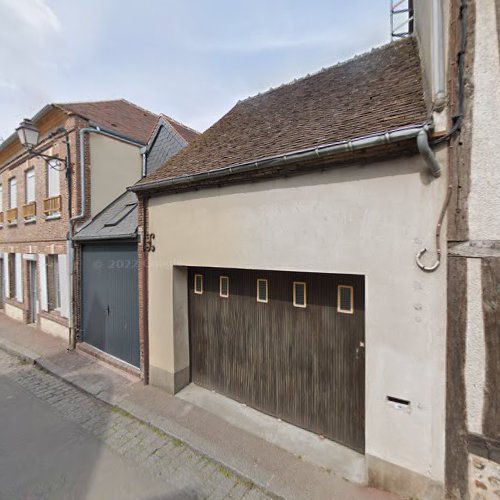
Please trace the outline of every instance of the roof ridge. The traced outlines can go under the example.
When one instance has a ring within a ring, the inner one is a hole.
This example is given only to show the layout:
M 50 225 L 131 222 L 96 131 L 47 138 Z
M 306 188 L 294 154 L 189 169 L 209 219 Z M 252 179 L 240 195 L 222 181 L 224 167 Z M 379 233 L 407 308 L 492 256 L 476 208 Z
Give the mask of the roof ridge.
M 195 129 L 169 116 L 164 113 L 160 112 L 159 117 L 163 117 L 169 121 L 169 122 L 173 122 L 178 125 L 190 131 L 199 135 L 201 135 L 201 133 Z
M 402 45 L 407 44 L 410 39 L 413 44 L 414 35 L 389 42 L 366 51 L 355 55 L 347 59 L 338 62 L 330 66 L 324 67 L 316 71 L 283 83 L 275 87 L 271 87 L 266 90 L 237 101 L 237 103 L 243 103 L 264 95 L 269 94 L 277 90 L 290 86 L 318 75 L 325 72 L 348 64 L 377 52 L 384 50 L 391 46 L 398 44 Z
M 72 102 L 56 103 L 51 103 L 52 105 L 57 106 L 62 106 L 62 107 L 70 105 L 87 104 L 98 104 L 103 103 L 118 102 L 124 100 L 122 99 L 104 99 L 100 100 L 85 100 Z
M 158 117 L 159 115 L 158 113 L 154 113 L 124 98 L 121 98 L 117 100 L 120 101 L 130 105 L 148 114 L 153 116 Z

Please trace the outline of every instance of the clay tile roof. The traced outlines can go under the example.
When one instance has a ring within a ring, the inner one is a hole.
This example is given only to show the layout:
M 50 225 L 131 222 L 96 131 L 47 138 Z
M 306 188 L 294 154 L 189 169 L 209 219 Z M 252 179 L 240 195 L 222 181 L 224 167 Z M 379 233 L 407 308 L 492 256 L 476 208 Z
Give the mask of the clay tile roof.
M 56 104 L 56 106 L 67 112 L 76 114 L 88 120 L 93 123 L 117 132 L 142 144 L 146 144 L 148 139 L 158 120 L 158 115 L 142 108 L 124 99 L 114 100 L 90 102 L 66 103 Z
M 412 37 L 383 46 L 340 64 L 237 103 L 227 114 L 159 169 L 137 184 L 142 184 L 215 169 L 339 141 L 347 140 L 409 125 L 421 124 L 429 118 L 424 98 L 421 68 L 416 41 Z

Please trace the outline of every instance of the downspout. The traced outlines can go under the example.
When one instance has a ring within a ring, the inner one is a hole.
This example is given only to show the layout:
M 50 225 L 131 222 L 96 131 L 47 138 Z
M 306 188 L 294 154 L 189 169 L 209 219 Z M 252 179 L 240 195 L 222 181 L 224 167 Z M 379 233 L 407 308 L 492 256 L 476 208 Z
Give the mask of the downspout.
M 432 69 L 433 91 L 434 95 L 433 100 L 435 111 L 441 111 L 444 107 L 446 103 L 445 80 L 445 70 L 444 61 L 445 57 L 444 50 L 444 34 L 443 11 L 443 4 L 442 0 L 433 0 L 432 5 Z
M 70 306 L 69 310 L 70 348 L 72 351 L 76 345 L 76 337 L 74 323 L 74 279 L 75 275 L 74 264 L 74 242 L 73 238 L 74 228 L 74 224 L 78 221 L 84 219 L 87 209 L 85 192 L 86 182 L 85 155 L 85 134 L 94 133 L 104 135 L 135 146 L 143 147 L 143 144 L 109 130 L 96 126 L 81 128 L 79 131 L 79 143 L 80 153 L 79 157 L 80 173 L 80 212 L 71 218 L 71 204 L 70 207 L 70 228 L 68 238 L 68 245 L 67 250 L 69 271 L 69 288 Z M 69 143 L 67 145 L 67 154 L 69 155 Z M 72 187 L 70 183 L 69 188 L 70 194 Z M 68 162 L 68 168 L 72 168 Z M 67 161 L 69 162 L 69 156 Z
M 419 152 L 423 158 L 430 170 L 432 175 L 436 178 L 439 178 L 441 175 L 441 167 L 432 150 L 429 144 L 427 131 L 423 129 L 417 134 L 417 145 Z

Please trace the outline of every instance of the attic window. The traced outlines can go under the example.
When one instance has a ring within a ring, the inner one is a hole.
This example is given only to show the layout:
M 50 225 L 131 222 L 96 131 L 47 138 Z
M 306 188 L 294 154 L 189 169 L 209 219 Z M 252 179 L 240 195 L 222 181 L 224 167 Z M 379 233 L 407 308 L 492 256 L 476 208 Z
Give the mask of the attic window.
M 105 227 L 115 226 L 120 223 L 123 219 L 129 215 L 137 205 L 137 203 L 128 203 L 111 218 L 106 222 L 104 224 Z
M 268 280 L 266 279 L 257 279 L 257 302 L 266 303 L 268 302 Z
M 293 282 L 293 306 L 301 308 L 306 308 L 307 303 L 306 300 L 306 282 Z
M 194 293 L 197 294 L 203 294 L 203 275 L 199 274 L 195 274 L 194 277 Z
M 341 313 L 353 314 L 354 310 L 353 297 L 353 286 L 339 285 L 337 291 L 337 311 Z
M 229 277 L 225 276 L 220 276 L 220 297 L 227 298 L 229 297 Z

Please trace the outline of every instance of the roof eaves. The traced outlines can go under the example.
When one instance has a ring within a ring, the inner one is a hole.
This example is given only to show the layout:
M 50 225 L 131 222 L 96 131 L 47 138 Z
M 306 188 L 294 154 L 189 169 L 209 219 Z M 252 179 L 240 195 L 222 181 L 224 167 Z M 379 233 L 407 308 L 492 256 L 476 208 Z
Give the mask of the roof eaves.
M 293 151 L 277 155 L 229 165 L 208 171 L 178 176 L 146 182 L 141 181 L 127 189 L 133 192 L 138 192 L 164 188 L 173 185 L 190 184 L 202 179 L 227 176 L 237 173 L 256 171 L 266 166 L 273 166 L 280 163 L 290 163 L 302 160 L 309 156 L 319 158 L 326 153 L 332 154 L 370 148 L 381 145 L 416 138 L 421 130 L 431 129 L 432 124 L 429 120 L 423 123 L 410 125 L 378 133 L 305 149 Z

